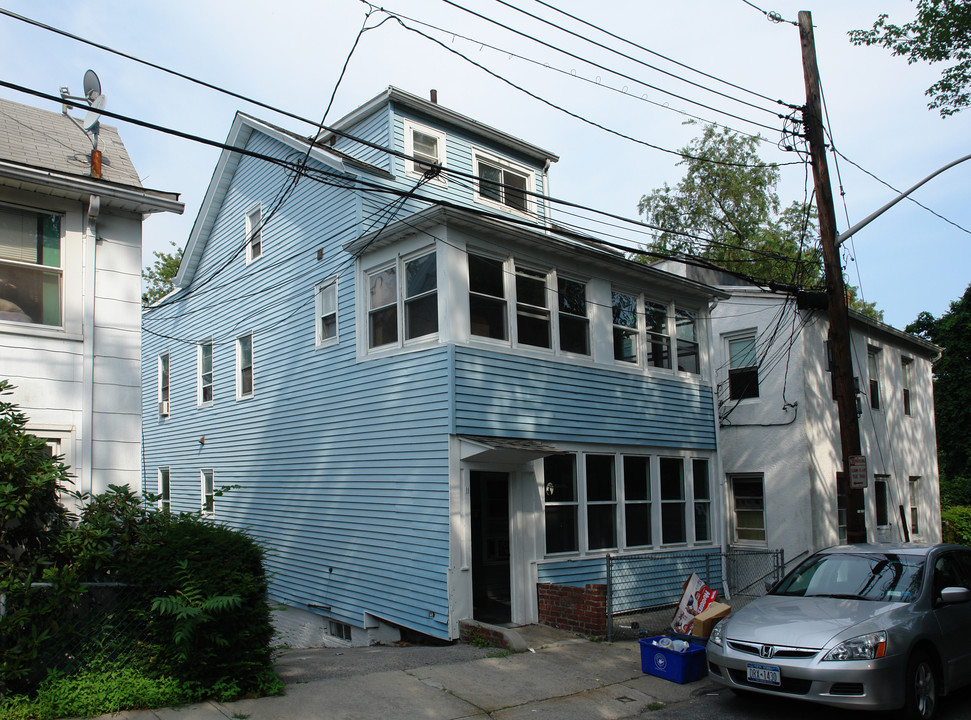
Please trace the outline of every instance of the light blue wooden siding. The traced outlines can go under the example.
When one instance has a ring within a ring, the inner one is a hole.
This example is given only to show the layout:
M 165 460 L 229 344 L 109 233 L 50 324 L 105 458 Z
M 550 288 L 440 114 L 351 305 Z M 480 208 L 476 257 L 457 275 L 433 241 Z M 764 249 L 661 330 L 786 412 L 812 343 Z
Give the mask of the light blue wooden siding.
M 357 159 L 390 172 L 392 171 L 390 154 L 378 148 L 386 148 L 391 146 L 391 136 L 389 120 L 389 111 L 386 106 L 382 106 L 374 112 L 361 119 L 352 126 L 345 129 L 348 134 L 377 146 L 366 144 L 338 135 L 335 141 L 335 149 Z
M 438 637 L 447 637 L 448 605 L 446 580 L 449 557 L 449 486 L 448 463 L 449 392 L 447 351 L 444 347 L 358 363 L 356 355 L 353 259 L 338 248 L 359 231 L 361 209 L 356 193 L 304 179 L 263 230 L 263 257 L 247 266 L 242 252 L 244 212 L 261 199 L 266 217 L 287 177 L 276 167 L 252 158 L 242 159 L 217 219 L 192 290 L 178 306 L 154 310 L 144 317 L 143 375 L 146 488 L 155 489 L 158 466 L 169 466 L 173 511 L 197 511 L 201 504 L 200 469 L 213 468 L 216 486 L 239 485 L 215 501 L 217 520 L 246 529 L 266 546 L 274 599 L 313 607 L 340 621 L 362 626 L 365 612 Z M 315 349 L 314 284 L 335 274 L 339 280 L 339 344 Z M 235 400 L 235 338 L 244 332 L 253 334 L 254 398 Z M 196 407 L 196 341 L 214 339 L 214 402 L 212 407 Z M 165 349 L 171 353 L 171 416 L 161 421 L 157 413 L 156 355 Z M 250 149 L 286 158 L 290 151 L 255 133 Z
M 597 368 L 501 352 L 457 347 L 455 365 L 455 432 L 460 434 L 496 436 L 572 442 L 645 445 L 686 449 L 713 450 L 715 446 L 713 403 L 710 387 L 669 378 L 621 372 L 610 368 Z
M 612 613 L 624 613 L 678 602 L 683 594 L 682 585 L 694 572 L 710 587 L 724 594 L 721 551 L 709 549 L 612 556 L 609 574 L 611 609 Z M 537 567 L 538 582 L 580 587 L 590 584 L 608 584 L 608 563 L 604 556 L 543 561 Z

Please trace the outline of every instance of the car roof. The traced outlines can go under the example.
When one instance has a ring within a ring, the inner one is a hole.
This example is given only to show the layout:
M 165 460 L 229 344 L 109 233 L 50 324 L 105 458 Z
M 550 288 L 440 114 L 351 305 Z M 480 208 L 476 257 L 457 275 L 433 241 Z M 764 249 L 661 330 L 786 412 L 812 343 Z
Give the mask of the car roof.
M 827 548 L 818 552 L 827 554 L 850 553 L 872 553 L 922 556 L 926 556 L 936 549 L 959 548 L 964 547 L 958 545 L 936 544 L 894 543 L 859 543 L 861 544 L 841 545 Z

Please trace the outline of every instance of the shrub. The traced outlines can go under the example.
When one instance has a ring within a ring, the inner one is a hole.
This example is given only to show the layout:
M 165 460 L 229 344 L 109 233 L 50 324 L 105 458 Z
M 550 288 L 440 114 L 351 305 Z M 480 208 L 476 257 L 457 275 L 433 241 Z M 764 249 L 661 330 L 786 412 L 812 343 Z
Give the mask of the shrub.
M 971 506 L 952 506 L 942 508 L 942 530 L 944 542 L 971 545 Z

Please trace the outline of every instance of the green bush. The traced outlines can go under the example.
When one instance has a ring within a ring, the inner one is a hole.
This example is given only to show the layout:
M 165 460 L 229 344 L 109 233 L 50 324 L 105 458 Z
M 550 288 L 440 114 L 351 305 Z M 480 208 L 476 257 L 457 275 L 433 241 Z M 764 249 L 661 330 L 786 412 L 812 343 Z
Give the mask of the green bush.
M 942 530 L 944 542 L 967 545 L 971 545 L 971 506 L 952 506 L 942 508 Z

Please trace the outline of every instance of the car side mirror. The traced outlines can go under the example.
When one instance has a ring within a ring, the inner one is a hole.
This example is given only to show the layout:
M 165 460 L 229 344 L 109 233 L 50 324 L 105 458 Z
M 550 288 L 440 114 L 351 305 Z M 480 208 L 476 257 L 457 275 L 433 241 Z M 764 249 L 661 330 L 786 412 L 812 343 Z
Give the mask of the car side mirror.
M 971 598 L 971 589 L 960 587 L 947 587 L 941 590 L 941 602 L 946 605 L 949 604 L 956 604 L 968 602 Z

